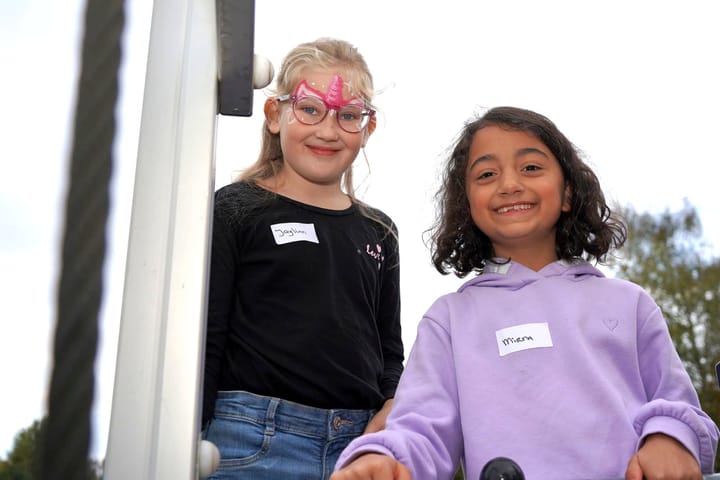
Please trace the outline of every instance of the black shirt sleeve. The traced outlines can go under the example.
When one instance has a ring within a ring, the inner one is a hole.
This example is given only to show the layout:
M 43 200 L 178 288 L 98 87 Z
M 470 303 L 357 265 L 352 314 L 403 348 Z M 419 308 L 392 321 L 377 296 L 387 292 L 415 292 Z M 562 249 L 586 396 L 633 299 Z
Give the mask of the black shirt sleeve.
M 230 210 L 223 203 L 222 190 L 215 195 L 216 203 L 213 216 L 212 240 L 209 282 L 205 353 L 202 422 L 203 427 L 213 414 L 228 333 L 228 323 L 232 316 L 232 308 L 234 296 L 234 288 L 237 264 L 236 251 L 234 247 L 235 235 L 232 226 Z
M 400 273 L 400 262 L 398 239 L 398 229 L 390 218 L 378 211 L 383 219 L 392 228 L 393 234 L 387 232 L 385 238 L 387 257 L 383 265 L 384 270 L 380 298 L 378 329 L 381 343 L 384 363 L 384 371 L 380 383 L 381 391 L 385 400 L 393 397 L 403 369 L 404 353 L 401 328 Z

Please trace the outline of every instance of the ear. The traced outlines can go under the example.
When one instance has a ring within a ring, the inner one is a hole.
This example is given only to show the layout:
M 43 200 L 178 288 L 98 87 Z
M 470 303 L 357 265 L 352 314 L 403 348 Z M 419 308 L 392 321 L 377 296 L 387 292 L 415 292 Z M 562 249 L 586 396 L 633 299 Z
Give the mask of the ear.
M 365 146 L 370 136 L 375 130 L 377 122 L 376 117 L 374 114 L 370 119 L 366 129 L 363 134 L 363 138 L 362 147 L 366 147 Z
M 265 102 L 264 107 L 264 112 L 266 120 L 267 127 L 270 132 L 274 134 L 278 134 L 280 130 L 280 111 L 279 104 L 276 99 L 272 98 L 268 98 Z
M 572 192 L 568 183 L 567 182 L 563 194 L 563 199 L 562 204 L 561 211 L 566 212 L 570 212 L 572 207 L 571 203 L 572 201 Z

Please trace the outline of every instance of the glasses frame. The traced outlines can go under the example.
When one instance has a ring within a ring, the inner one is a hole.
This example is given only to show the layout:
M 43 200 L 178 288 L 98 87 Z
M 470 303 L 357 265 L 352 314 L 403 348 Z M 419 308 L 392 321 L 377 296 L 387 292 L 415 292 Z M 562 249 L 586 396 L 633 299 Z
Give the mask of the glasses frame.
M 331 110 L 335 110 L 335 117 L 337 125 L 344 131 L 352 134 L 359 133 L 369 125 L 371 120 L 376 114 L 375 110 L 364 107 L 362 108 L 361 113 L 363 119 L 359 130 L 355 131 L 346 129 L 340 122 L 339 114 L 339 109 L 347 105 L 345 105 L 338 107 L 328 105 L 324 99 L 318 96 L 312 95 L 302 95 L 298 96 L 293 94 L 287 94 L 276 97 L 276 98 L 279 103 L 290 101 L 293 115 L 301 124 L 310 126 L 317 125 L 323 122 Z M 325 107 L 325 113 L 316 123 L 307 123 L 299 118 L 295 110 L 295 106 L 298 101 L 306 98 L 311 98 L 319 100 Z

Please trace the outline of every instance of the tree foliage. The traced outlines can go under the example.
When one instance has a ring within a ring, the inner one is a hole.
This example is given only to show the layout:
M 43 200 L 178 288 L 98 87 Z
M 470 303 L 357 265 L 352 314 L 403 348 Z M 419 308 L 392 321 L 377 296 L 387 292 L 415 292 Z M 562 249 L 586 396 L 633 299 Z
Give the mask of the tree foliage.
M 46 424 L 46 417 L 41 420 L 36 420 L 27 428 L 20 431 L 15 437 L 12 450 L 8 453 L 8 457 L 6 461 L 0 461 L 0 480 L 34 480 L 39 478 L 38 458 L 41 458 L 39 454 L 39 448 L 41 448 Z M 102 464 L 89 458 L 88 463 L 88 472 L 85 478 L 89 480 L 100 480 L 102 477 Z
M 686 202 L 683 208 L 676 212 L 665 211 L 661 214 L 637 213 L 631 208 L 622 209 L 622 213 L 628 225 L 628 241 L 610 266 L 618 275 L 642 286 L 652 295 L 664 314 L 674 343 L 696 389 L 703 408 L 718 425 L 720 418 L 720 392 L 714 366 L 720 359 L 720 260 L 712 254 L 711 246 L 703 240 L 701 224 L 696 209 Z M 716 471 L 720 463 L 716 461 Z
M 0 465 L 0 480 L 31 480 L 37 477 L 35 469 L 37 454 L 36 448 L 41 444 L 41 437 L 44 425 L 44 420 L 35 420 L 32 425 L 16 434 L 12 450 L 9 452 L 7 461 Z

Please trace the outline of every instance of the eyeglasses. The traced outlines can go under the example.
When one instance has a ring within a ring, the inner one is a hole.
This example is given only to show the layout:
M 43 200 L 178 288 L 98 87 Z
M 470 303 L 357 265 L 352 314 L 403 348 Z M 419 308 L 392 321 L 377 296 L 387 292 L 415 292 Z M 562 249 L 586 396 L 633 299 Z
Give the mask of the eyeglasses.
M 349 133 L 357 133 L 363 130 L 368 124 L 376 112 L 358 105 L 349 104 L 338 107 L 330 106 L 322 99 L 318 97 L 309 95 L 305 96 L 298 96 L 288 94 L 277 97 L 278 102 L 292 101 L 292 110 L 295 117 L 300 123 L 307 125 L 316 125 L 322 122 L 325 118 L 330 110 L 335 110 L 337 122 L 341 129 Z

